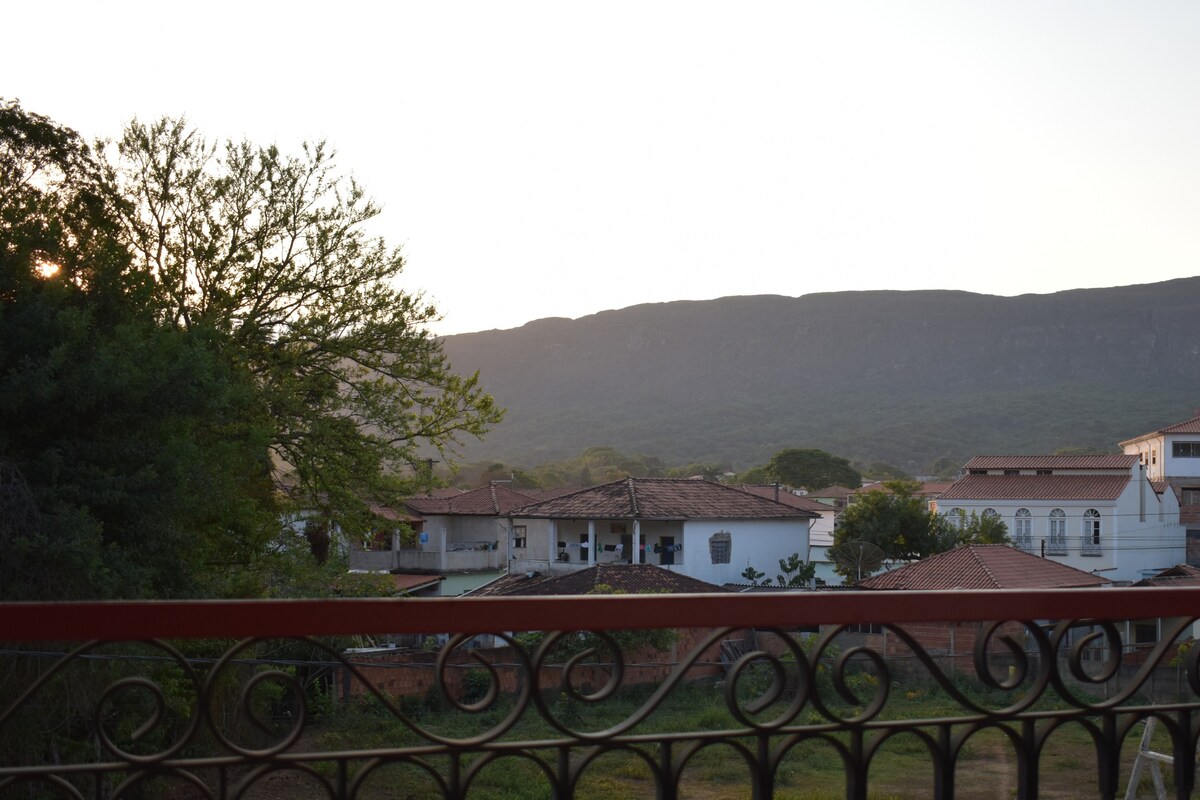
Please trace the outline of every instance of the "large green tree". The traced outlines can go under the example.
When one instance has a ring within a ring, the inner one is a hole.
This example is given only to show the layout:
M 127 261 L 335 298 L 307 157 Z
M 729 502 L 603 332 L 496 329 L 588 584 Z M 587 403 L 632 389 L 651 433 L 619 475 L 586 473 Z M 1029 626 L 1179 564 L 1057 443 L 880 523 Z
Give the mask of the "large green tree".
M 249 374 L 224 357 L 215 331 L 205 325 L 183 330 L 159 324 L 151 277 L 138 270 L 122 240 L 120 199 L 109 193 L 88 147 L 76 133 L 10 102 L 0 102 L 0 548 L 0 599 L 46 599 L 246 593 L 239 582 L 254 554 L 262 552 L 277 514 L 270 486 L 266 444 Z
M 99 157 L 76 133 L 13 103 L 0 101 L 0 545 L 0 594 L 6 598 L 152 596 L 287 593 L 287 575 L 278 570 L 298 538 L 281 529 L 280 516 L 290 508 L 318 509 L 341 530 L 355 534 L 378 523 L 372 511 L 424 475 L 427 453 L 452 449 L 460 435 L 482 435 L 502 414 L 474 376 L 457 376 L 426 327 L 437 313 L 419 297 L 396 288 L 404 259 L 366 228 L 378 211 L 352 180 L 338 176 L 325 146 L 313 145 L 292 156 L 244 142 L 214 147 L 178 119 L 132 125 Z
M 834 547 L 851 542 L 865 542 L 878 546 L 887 560 L 906 561 L 920 559 L 952 548 L 958 543 L 957 532 L 949 526 L 941 516 L 929 510 L 925 499 L 917 496 L 921 484 L 914 481 L 890 481 L 883 484 L 884 488 L 861 493 L 839 516 L 834 535 Z M 858 570 L 839 565 L 834 569 L 850 581 L 858 578 Z
M 853 468 L 848 460 L 817 449 L 793 449 L 783 449 L 774 455 L 766 466 L 766 472 L 774 480 L 796 487 L 803 487 L 813 490 L 834 485 L 856 488 L 861 485 L 861 475 Z
M 122 205 L 124 234 L 139 270 L 153 278 L 154 301 L 163 322 L 185 331 L 201 325 L 216 332 L 229 362 L 251 374 L 263 409 L 277 481 L 296 506 L 320 510 L 344 532 L 359 533 L 374 525 L 371 505 L 395 501 L 425 469 L 428 452 L 452 449 L 462 435 L 479 436 L 501 419 L 502 411 L 480 387 L 477 375 L 460 376 L 450 368 L 439 342 L 426 327 L 438 314 L 420 295 L 403 291 L 397 285 L 405 260 L 367 227 L 380 211 L 355 181 L 336 172 L 333 153 L 322 143 L 305 145 L 295 155 L 244 141 L 211 144 L 182 119 L 163 119 L 151 124 L 132 122 L 104 160 L 105 180 L 126 203 Z

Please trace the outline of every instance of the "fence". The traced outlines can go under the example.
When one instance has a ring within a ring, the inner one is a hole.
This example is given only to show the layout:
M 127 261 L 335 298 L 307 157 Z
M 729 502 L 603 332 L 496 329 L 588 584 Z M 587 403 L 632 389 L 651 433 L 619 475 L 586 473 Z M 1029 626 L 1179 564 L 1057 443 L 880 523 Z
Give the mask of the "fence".
M 1173 760 L 1170 785 L 1178 798 L 1193 791 L 1200 704 L 1198 651 L 1178 652 L 1200 610 L 1200 591 L 1189 589 L 1100 589 L 1026 592 L 841 593 L 539 598 L 40 604 L 0 605 L 0 630 L 5 638 L 0 680 L 0 797 L 384 797 L 400 782 L 416 797 L 485 796 L 484 778 L 517 774 L 533 796 L 578 797 L 615 763 L 642 771 L 642 783 L 620 785 L 659 798 L 677 798 L 709 751 L 728 753 L 719 763 L 754 798 L 770 798 L 806 768 L 795 753 L 817 745 L 840 770 L 840 795 L 867 798 L 877 762 L 900 736 L 916 742 L 924 757 L 910 768 L 918 796 L 952 797 L 969 790 L 958 767 L 981 732 L 999 732 L 1014 766 L 1011 787 L 1019 797 L 1036 797 L 1057 763 L 1047 759 L 1063 728 L 1084 730 L 1094 760 L 1079 796 L 1120 797 L 1142 721 L 1155 717 Z M 391 667 L 377 654 L 347 651 L 365 634 L 450 635 L 422 661 L 428 680 L 420 707 L 388 684 Z M 1118 621 L 1161 618 L 1161 639 L 1130 664 Z M 332 734 L 343 712 L 329 698 L 350 698 L 375 720 L 356 745 Z M 714 704 L 689 727 L 678 727 L 672 703 L 700 685 Z M 904 711 L 915 686 L 930 687 L 943 699 L 914 719 Z M 953 625 L 955 654 L 949 665 L 937 642 Z M 1148 696 L 1165 671 L 1174 677 L 1174 693 Z M 501 648 L 472 648 L 479 635 L 490 635 Z

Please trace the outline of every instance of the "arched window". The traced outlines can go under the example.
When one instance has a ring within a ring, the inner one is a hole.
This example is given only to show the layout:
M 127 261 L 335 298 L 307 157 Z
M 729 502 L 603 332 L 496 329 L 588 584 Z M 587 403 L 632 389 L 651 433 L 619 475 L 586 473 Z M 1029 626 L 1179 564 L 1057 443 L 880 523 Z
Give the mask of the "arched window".
M 962 508 L 955 507 L 948 510 L 946 517 L 951 523 L 961 529 L 965 523 L 965 513 Z
M 1058 554 L 1066 554 L 1067 550 L 1066 537 L 1066 513 L 1061 509 L 1052 509 L 1049 515 L 1049 540 L 1046 551 Z
M 1026 550 L 1032 550 L 1032 516 L 1030 511 L 1025 508 L 1020 508 L 1015 512 L 1014 519 L 1013 536 L 1015 545 L 1020 548 Z
M 981 515 L 983 517 L 997 518 L 1001 515 L 993 508 L 985 508 Z
M 1101 532 L 1100 513 L 1095 509 L 1087 509 L 1083 515 L 1083 529 L 1082 546 L 1084 554 L 1099 554 L 1101 543 Z

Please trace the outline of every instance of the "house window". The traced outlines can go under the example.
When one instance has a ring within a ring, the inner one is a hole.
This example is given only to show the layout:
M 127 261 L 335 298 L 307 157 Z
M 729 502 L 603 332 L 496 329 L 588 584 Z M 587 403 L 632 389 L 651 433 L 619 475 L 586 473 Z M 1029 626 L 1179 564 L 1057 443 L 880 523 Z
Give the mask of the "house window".
M 524 549 L 526 546 L 527 532 L 527 526 L 523 525 L 514 525 L 512 529 L 512 540 L 514 549 Z
M 989 507 L 984 509 L 981 516 L 985 518 L 997 518 L 1001 515 L 993 508 Z
M 1200 458 L 1200 441 L 1173 442 L 1173 456 L 1177 458 Z
M 867 634 L 880 635 L 884 632 L 882 624 L 870 623 L 861 623 L 846 626 L 845 631 L 848 633 Z
M 1181 490 L 1181 505 L 1185 506 L 1200 505 L 1200 487 L 1183 487 Z
M 730 533 L 725 531 L 719 531 L 711 536 L 709 540 L 711 560 L 713 564 L 727 564 L 731 562 L 731 552 L 732 546 Z
M 951 523 L 957 526 L 961 529 L 965 523 L 965 513 L 962 508 L 954 507 L 947 512 L 947 516 Z
M 987 475 L 987 469 L 970 469 L 968 474 L 975 475 Z
M 1032 513 L 1027 508 L 1020 508 L 1015 512 L 1014 519 L 1013 536 L 1015 545 L 1024 550 L 1032 550 Z
M 1038 476 L 1049 476 L 1053 474 L 1053 469 L 1037 469 L 1035 474 Z
M 1046 552 L 1061 555 L 1067 554 L 1066 529 L 1066 513 L 1061 509 L 1056 508 L 1051 511 L 1049 517 L 1049 540 Z
M 1082 554 L 1087 555 L 1099 555 L 1101 542 L 1100 513 L 1094 509 L 1087 509 L 1083 515 L 1083 525 Z
M 1003 469 L 1003 475 L 1008 476 L 1017 476 L 1021 474 L 1019 469 Z
M 1131 623 L 1133 628 L 1133 643 L 1136 645 L 1153 645 L 1159 640 L 1158 619 L 1144 619 L 1142 620 L 1136 620 Z

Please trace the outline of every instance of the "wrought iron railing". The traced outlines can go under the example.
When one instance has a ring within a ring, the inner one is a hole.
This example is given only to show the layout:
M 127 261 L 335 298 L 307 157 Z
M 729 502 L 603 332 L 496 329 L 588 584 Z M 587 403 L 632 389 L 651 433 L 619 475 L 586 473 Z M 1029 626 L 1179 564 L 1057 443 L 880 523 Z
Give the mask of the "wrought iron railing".
M 1067 538 L 1065 534 L 1056 534 L 1052 533 L 1046 543 L 1045 553 L 1049 555 L 1068 555 L 1068 551 Z
M 1081 555 L 1092 556 L 1099 556 L 1103 555 L 1103 547 L 1100 541 L 1095 540 L 1092 536 L 1085 535 L 1081 537 Z
M 779 797 L 796 786 L 831 796 L 865 798 L 885 781 L 888 796 L 1038 796 L 1043 787 L 1070 781 L 1066 796 L 1123 796 L 1145 719 L 1157 719 L 1158 748 L 1172 760 L 1166 786 L 1177 797 L 1191 796 L 1200 730 L 1200 649 L 1181 648 L 1200 612 L 1200 589 L 1102 589 L 1069 591 L 836 593 L 485 599 L 10 604 L 0 609 L 0 797 L 527 797 L 682 796 L 706 784 L 735 787 L 756 798 Z M 1125 654 L 1126 620 L 1163 618 L 1161 641 L 1147 649 Z M 428 651 L 365 647 L 363 632 L 428 635 Z M 991 767 L 983 779 L 971 766 L 982 748 Z M 828 795 L 812 789 L 836 772 Z

